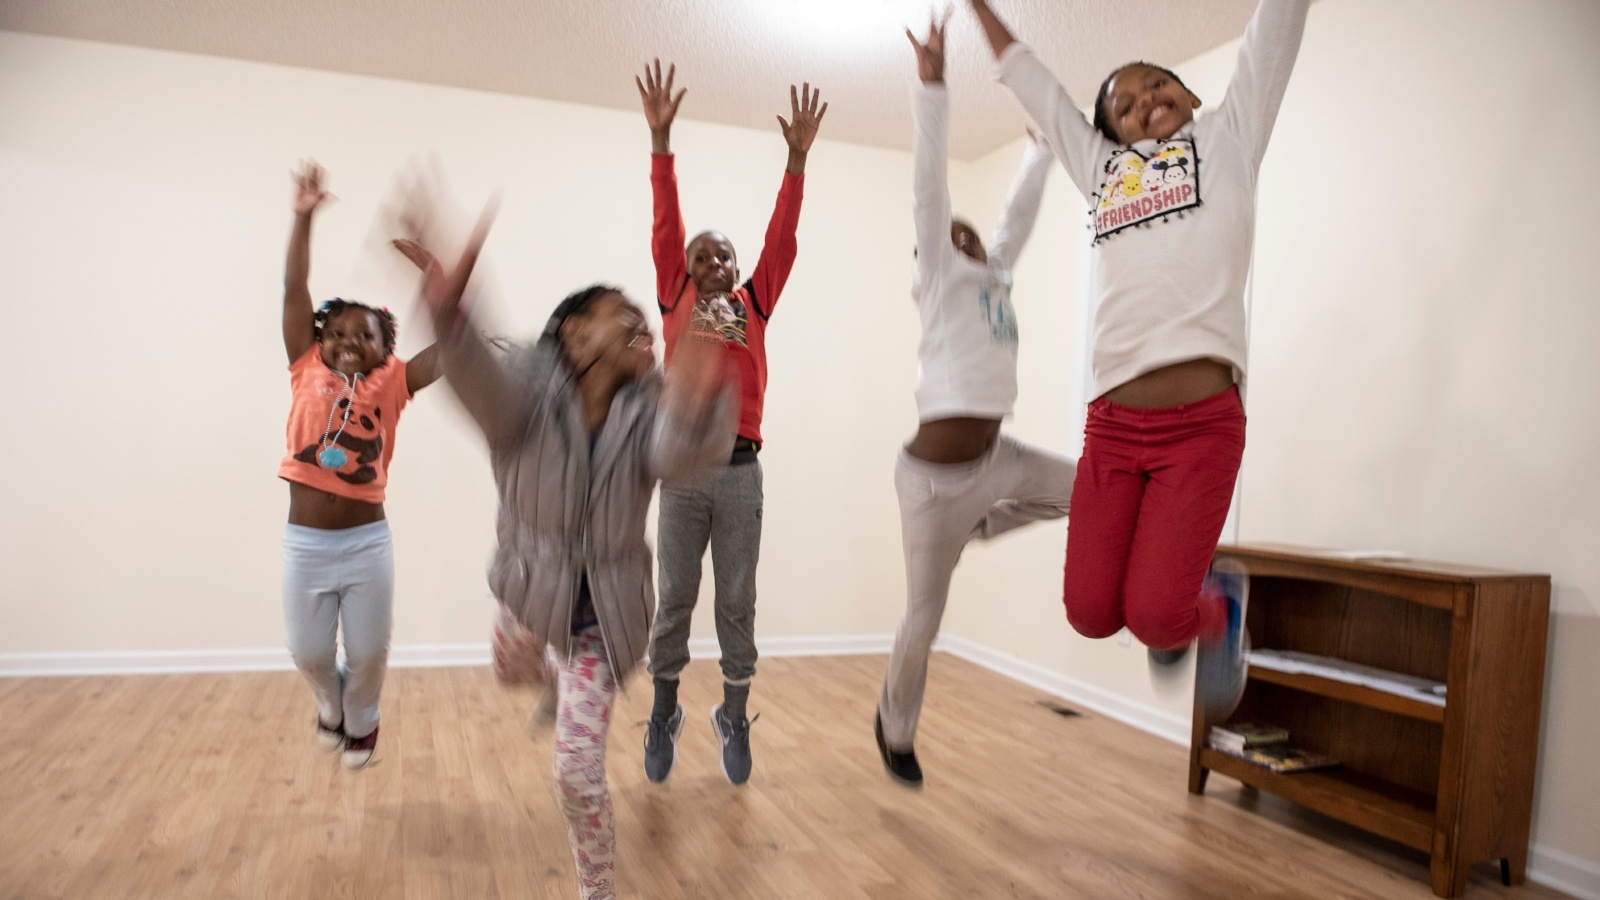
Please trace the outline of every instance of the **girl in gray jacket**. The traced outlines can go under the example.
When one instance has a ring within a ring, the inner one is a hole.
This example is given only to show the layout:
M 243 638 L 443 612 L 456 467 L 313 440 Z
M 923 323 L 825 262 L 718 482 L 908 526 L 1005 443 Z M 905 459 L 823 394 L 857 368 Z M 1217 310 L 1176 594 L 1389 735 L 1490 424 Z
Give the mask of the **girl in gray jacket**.
M 562 300 L 538 341 L 498 354 L 474 327 L 460 300 L 488 226 L 482 222 L 454 271 L 445 273 L 421 242 L 397 241 L 395 245 L 425 272 L 422 294 L 436 325 L 446 380 L 485 435 L 500 499 L 496 550 L 488 577 L 495 597 L 528 629 L 555 650 L 560 659 L 555 770 L 584 900 L 614 899 L 614 825 L 604 766 L 605 744 L 616 688 L 645 656 L 655 604 L 651 552 L 645 540 L 645 519 L 656 482 L 724 465 L 732 453 L 738 400 L 727 378 L 721 341 L 685 340 L 664 377 L 656 366 L 651 333 L 640 309 L 617 288 L 596 284 Z

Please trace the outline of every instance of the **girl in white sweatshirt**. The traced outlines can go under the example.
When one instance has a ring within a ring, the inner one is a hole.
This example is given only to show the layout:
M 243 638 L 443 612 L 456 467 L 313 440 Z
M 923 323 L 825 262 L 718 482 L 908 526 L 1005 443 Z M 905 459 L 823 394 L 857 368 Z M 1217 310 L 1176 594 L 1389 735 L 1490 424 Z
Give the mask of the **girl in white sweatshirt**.
M 1006 29 L 985 0 L 969 0 L 999 62 L 999 80 L 1015 94 L 1088 202 L 1093 303 L 1091 403 L 1072 501 L 1064 578 L 1064 600 L 1070 624 L 1087 637 L 1107 637 L 1126 627 L 1151 649 L 1152 662 L 1171 664 L 1196 638 L 1202 638 L 1202 680 L 1212 715 L 1229 711 L 1243 685 L 1243 580 L 1205 579 L 1231 499 L 1245 441 L 1246 316 L 1244 298 L 1253 240 L 1257 175 L 1301 40 L 1309 0 L 1262 0 L 1248 27 L 1228 91 L 1216 110 L 1196 119 L 1202 102 L 1168 69 L 1132 62 L 1110 74 L 1097 96 L 1092 125 L 1046 67 Z M 1222 683 L 1207 683 L 1206 669 L 1227 674 Z
M 898 456 L 895 473 L 907 577 L 907 602 L 883 688 L 875 729 L 881 757 L 892 778 L 909 787 L 921 786 L 922 772 L 912 749 L 926 682 L 928 656 L 944 611 L 952 574 L 964 546 L 973 538 L 989 538 L 1032 522 L 1066 516 L 1075 469 L 1071 460 L 1022 443 L 1000 432 L 1003 419 L 1011 414 L 1017 390 L 1018 323 L 1010 302 L 1011 270 L 1035 222 L 1052 157 L 1047 146 L 1031 140 L 988 248 L 968 224 L 953 219 L 947 179 L 948 99 L 943 79 L 944 24 L 934 23 L 924 44 L 907 31 L 917 53 L 920 81 L 914 97 L 914 213 L 918 243 L 914 291 L 922 326 L 917 387 L 919 430 Z

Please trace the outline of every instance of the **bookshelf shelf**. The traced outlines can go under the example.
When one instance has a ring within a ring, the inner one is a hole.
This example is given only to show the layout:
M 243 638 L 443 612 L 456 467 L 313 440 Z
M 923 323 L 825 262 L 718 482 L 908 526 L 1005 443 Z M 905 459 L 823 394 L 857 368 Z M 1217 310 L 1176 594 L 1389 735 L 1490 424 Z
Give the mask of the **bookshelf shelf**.
M 1291 745 L 1340 759 L 1337 768 L 1284 774 L 1205 746 L 1209 728 L 1197 699 L 1191 746 L 1189 791 L 1201 795 L 1212 770 L 1430 854 L 1432 888 L 1439 897 L 1461 897 L 1471 865 L 1497 859 L 1507 885 L 1525 881 L 1535 764 L 1540 723 L 1550 591 L 1550 576 L 1410 560 L 1349 560 L 1305 548 L 1256 544 L 1219 547 L 1215 556 L 1241 562 L 1251 574 L 1251 596 L 1246 618 L 1253 645 L 1337 659 L 1449 684 L 1445 706 L 1320 676 L 1251 666 L 1243 700 L 1231 721 L 1272 724 L 1288 729 Z
M 1445 707 L 1424 702 L 1364 686 L 1304 673 L 1293 673 L 1253 666 L 1249 670 L 1248 677 L 1252 680 L 1275 684 L 1301 691 L 1346 701 L 1377 709 L 1384 710 L 1412 718 L 1442 724 L 1445 717 Z
M 1288 774 L 1275 773 L 1265 767 L 1211 748 L 1202 750 L 1202 762 L 1207 768 L 1336 818 L 1348 819 L 1358 814 L 1371 821 L 1368 830 L 1424 852 L 1430 850 L 1435 818 L 1434 797 L 1341 767 Z

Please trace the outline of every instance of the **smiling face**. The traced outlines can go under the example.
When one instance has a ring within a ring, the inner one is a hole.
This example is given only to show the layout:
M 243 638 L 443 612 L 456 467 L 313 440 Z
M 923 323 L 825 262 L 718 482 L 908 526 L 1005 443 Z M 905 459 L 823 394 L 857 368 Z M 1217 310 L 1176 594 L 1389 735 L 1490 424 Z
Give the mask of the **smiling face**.
M 689 272 L 697 287 L 700 294 L 731 293 L 739 283 L 739 271 L 734 250 L 727 238 L 719 232 L 709 231 L 696 236 L 688 245 L 686 255 Z
M 1201 106 L 1201 101 L 1165 70 L 1149 65 L 1136 63 L 1117 71 L 1108 82 L 1103 102 L 1104 118 L 1122 144 L 1132 144 L 1145 139 L 1165 140 L 1193 120 L 1193 112 Z
M 382 329 L 376 313 L 360 307 L 347 307 L 330 315 L 321 329 L 320 344 L 322 361 L 329 368 L 347 375 L 366 375 L 383 363 L 387 356 Z
M 654 366 L 653 339 L 643 312 L 621 293 L 612 292 L 599 297 L 584 312 L 570 315 L 561 325 L 561 342 L 567 359 L 580 375 L 605 373 L 625 380 L 644 376 Z

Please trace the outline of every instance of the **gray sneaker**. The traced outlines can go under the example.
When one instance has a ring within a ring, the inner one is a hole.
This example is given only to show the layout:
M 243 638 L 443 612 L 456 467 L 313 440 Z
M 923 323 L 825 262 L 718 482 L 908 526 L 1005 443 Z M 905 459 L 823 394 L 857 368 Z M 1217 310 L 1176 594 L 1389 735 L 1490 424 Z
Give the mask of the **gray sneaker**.
M 653 716 L 647 721 L 644 766 L 647 777 L 652 783 L 661 783 L 669 776 L 675 761 L 675 748 L 684 724 L 684 712 L 682 706 L 678 705 L 669 719 L 661 720 Z
M 741 785 L 748 781 L 752 767 L 752 761 L 749 740 L 749 733 L 755 719 L 744 719 L 732 721 L 723 716 L 723 707 L 720 703 L 711 712 L 711 721 L 721 748 L 721 763 L 724 774 L 733 785 Z
M 1242 564 L 1230 559 L 1218 560 L 1205 580 L 1205 591 L 1224 598 L 1227 614 L 1226 627 L 1220 639 L 1200 640 L 1196 666 L 1196 683 L 1206 724 L 1220 724 L 1226 722 L 1240 704 L 1248 681 L 1248 658 L 1252 643 L 1245 622 L 1248 605 L 1249 574 Z

